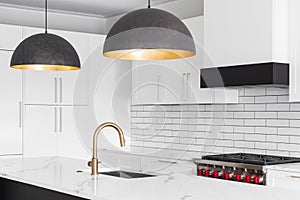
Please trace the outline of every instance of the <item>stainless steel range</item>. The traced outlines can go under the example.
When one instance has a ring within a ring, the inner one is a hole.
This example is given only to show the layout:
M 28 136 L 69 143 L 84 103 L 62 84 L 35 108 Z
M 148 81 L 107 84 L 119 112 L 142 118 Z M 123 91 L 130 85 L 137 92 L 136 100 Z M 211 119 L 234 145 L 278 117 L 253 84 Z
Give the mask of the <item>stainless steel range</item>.
M 290 157 L 286 157 L 266 155 L 251 154 L 243 153 L 237 153 L 233 154 L 228 154 L 210 155 L 204 156 L 200 159 L 194 159 L 194 161 L 197 165 L 197 175 L 202 176 L 240 182 L 256 184 L 262 185 L 266 185 L 266 165 L 272 165 L 283 164 L 300 162 L 300 158 Z

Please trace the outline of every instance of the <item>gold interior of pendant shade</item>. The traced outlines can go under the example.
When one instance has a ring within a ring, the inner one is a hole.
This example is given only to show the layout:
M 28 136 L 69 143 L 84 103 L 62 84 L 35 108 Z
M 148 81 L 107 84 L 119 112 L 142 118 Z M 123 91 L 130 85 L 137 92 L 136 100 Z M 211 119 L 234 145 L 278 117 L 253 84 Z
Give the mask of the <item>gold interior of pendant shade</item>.
M 49 71 L 72 71 L 81 69 L 79 67 L 71 66 L 55 65 L 45 65 L 39 64 L 41 65 L 35 64 L 30 64 L 28 65 L 17 65 L 11 66 L 11 68 L 27 70 L 32 70 Z
M 195 52 L 185 50 L 167 49 L 130 49 L 128 50 L 119 50 L 106 52 L 105 51 L 104 56 L 112 58 L 114 58 L 126 60 L 169 60 L 174 59 L 185 58 L 190 57 L 195 55 Z

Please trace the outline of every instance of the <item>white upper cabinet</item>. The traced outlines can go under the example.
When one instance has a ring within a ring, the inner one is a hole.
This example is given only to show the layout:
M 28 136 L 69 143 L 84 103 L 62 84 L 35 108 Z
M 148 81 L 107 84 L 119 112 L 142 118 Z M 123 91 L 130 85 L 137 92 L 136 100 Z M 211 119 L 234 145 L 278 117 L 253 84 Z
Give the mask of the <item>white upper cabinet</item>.
M 1 123 L 0 140 L 0 155 L 22 154 L 22 90 L 22 71 L 13 69 L 9 67 L 10 59 L 13 52 L 4 51 L 0 51 L 0 71 L 2 84 L 1 82 L 0 87 L 0 119 Z
M 74 47 L 76 51 L 79 56 L 81 64 L 81 69 L 74 71 L 62 71 L 58 72 L 58 97 L 59 95 L 58 102 L 59 104 L 78 105 L 87 105 L 88 101 L 88 80 L 89 64 L 87 60 L 89 53 L 89 34 L 85 33 L 70 32 L 64 31 L 51 30 L 49 31 L 60 36 L 67 40 Z
M 25 104 L 30 104 L 73 105 L 87 105 L 88 101 L 88 71 L 89 67 L 86 61 L 88 54 L 88 34 L 62 31 L 53 30 L 49 30 L 49 34 L 50 33 L 56 34 L 64 38 L 71 43 L 77 52 L 80 58 L 81 64 L 81 69 L 76 71 L 62 71 L 58 72 L 46 71 L 25 71 L 24 85 L 25 87 L 25 93 L 24 98 Z M 25 38 L 31 35 L 44 32 L 43 29 L 24 27 L 24 38 Z
M 299 13 L 300 6 L 300 2 L 297 0 L 290 0 L 290 85 L 289 92 L 290 101 L 293 102 L 299 102 L 300 100 L 300 64 L 299 66 L 300 60 L 300 55 L 299 57 L 300 51 L 300 11 Z
M 289 49 L 288 10 L 288 0 L 225 0 L 204 0 L 204 47 L 208 55 L 205 59 L 205 66 L 209 67 L 235 65 L 254 63 L 271 62 L 289 63 Z
M 206 53 L 203 48 L 203 30 L 204 16 L 184 20 L 184 22 L 192 33 L 196 47 L 196 55 L 190 58 L 173 60 L 157 61 L 134 61 L 133 63 L 132 100 L 132 104 L 184 104 L 207 103 L 236 103 L 238 100 L 238 94 L 236 90 L 228 89 L 200 89 L 200 69 L 204 67 L 204 58 L 206 57 Z
M 85 134 L 85 128 L 87 124 L 87 117 L 80 116 L 80 121 L 76 119 L 76 115 L 87 115 L 87 111 L 86 106 L 43 106 L 36 105 L 32 106 L 26 106 L 25 114 L 24 145 L 24 157 L 52 156 L 68 157 L 87 160 L 90 156 L 89 152 L 85 149 L 82 143 L 80 134 Z
M 22 27 L 20 26 L 16 26 L 0 24 L 0 49 L 3 50 L 15 50 L 15 49 L 22 40 Z

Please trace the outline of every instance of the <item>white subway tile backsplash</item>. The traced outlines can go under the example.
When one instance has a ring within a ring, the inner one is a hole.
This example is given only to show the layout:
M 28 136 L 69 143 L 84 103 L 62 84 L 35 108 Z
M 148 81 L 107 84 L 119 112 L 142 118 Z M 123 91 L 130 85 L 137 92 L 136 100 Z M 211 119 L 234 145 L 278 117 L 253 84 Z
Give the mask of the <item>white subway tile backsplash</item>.
M 264 119 L 277 118 L 277 112 L 255 112 L 255 116 L 256 120 L 258 118 Z
M 244 124 L 246 126 L 265 126 L 266 122 L 266 120 L 264 119 L 245 119 Z
M 289 151 L 293 151 L 300 152 L 300 145 L 298 144 L 292 144 L 282 143 L 278 143 L 278 150 Z
M 255 98 L 253 97 L 240 97 L 239 99 L 239 103 L 245 104 L 246 103 L 255 103 Z
M 254 118 L 255 113 L 253 112 L 234 112 L 234 118 Z
M 254 127 L 241 126 L 238 126 L 234 127 L 234 132 L 237 133 L 254 133 L 255 131 Z
M 255 103 L 277 103 L 277 96 L 258 96 L 260 97 L 255 97 Z
M 289 108 L 289 104 L 284 104 L 280 103 L 282 104 L 267 104 L 266 107 L 267 105 L 266 110 L 269 111 L 289 111 L 290 107 Z
M 288 95 L 289 93 L 289 89 L 287 88 L 266 88 L 266 95 Z
M 300 120 L 290 120 L 290 127 L 300 127 Z
M 266 105 L 264 104 L 245 104 L 245 111 L 265 111 L 266 109 Z
M 266 95 L 266 89 L 264 88 L 245 88 L 245 96 L 262 96 Z
M 266 141 L 270 142 L 274 142 L 278 143 L 276 142 L 285 143 L 289 143 L 290 136 L 289 138 L 289 136 L 275 135 L 266 135 Z
M 289 120 L 284 120 L 278 119 L 280 120 L 276 119 L 267 119 L 266 122 L 266 126 L 275 127 L 284 127 L 289 126 Z
M 278 128 L 278 134 L 281 135 L 294 135 L 298 136 L 296 135 L 300 136 L 300 128 Z
M 255 142 L 255 147 L 256 149 L 275 150 L 277 149 L 277 145 L 276 143 L 266 142 Z
M 291 156 L 296 155 L 300 157 L 300 103 L 289 103 L 288 88 L 273 88 L 253 87 L 239 89 L 239 104 L 233 104 L 179 105 L 137 105 L 131 106 L 131 141 L 132 151 L 148 154 L 149 153 L 153 156 L 180 159 L 190 159 L 194 157 L 199 157 L 204 154 L 221 153 L 235 153 L 239 152 L 254 153 L 258 153 L 287 156 Z
M 254 142 L 248 141 L 234 141 L 234 145 L 235 147 L 246 148 L 254 148 Z
M 245 140 L 250 141 L 259 141 L 264 142 L 266 140 L 266 136 L 265 135 L 257 134 L 245 134 L 244 137 Z
M 271 127 L 255 127 L 255 133 L 264 134 L 268 135 L 271 134 L 277 134 L 277 128 Z
M 283 119 L 300 119 L 300 112 L 278 112 L 278 118 Z

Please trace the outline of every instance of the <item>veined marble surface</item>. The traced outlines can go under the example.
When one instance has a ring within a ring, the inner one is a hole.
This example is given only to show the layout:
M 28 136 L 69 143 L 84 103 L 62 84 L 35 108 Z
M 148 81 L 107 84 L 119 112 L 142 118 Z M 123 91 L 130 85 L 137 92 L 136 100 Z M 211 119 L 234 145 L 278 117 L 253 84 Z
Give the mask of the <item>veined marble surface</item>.
M 284 164 L 274 165 L 266 166 L 266 169 L 276 170 L 283 171 L 293 172 L 300 173 L 300 163 L 292 163 L 288 164 Z
M 86 161 L 66 158 L 48 157 L 46 158 L 26 158 L 0 159 L 0 176 L 6 178 L 73 195 L 89 199 L 98 200 L 160 200 L 198 200 L 202 199 L 221 200 L 261 200 L 287 200 L 299 199 L 300 191 L 279 189 L 265 186 L 260 186 L 242 183 L 226 181 L 183 174 L 176 174 L 163 175 L 155 177 L 136 179 L 125 179 L 102 175 L 95 177 L 91 176 L 86 165 Z M 84 170 L 84 173 L 77 173 L 76 170 Z M 100 171 L 108 169 L 101 168 Z

